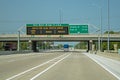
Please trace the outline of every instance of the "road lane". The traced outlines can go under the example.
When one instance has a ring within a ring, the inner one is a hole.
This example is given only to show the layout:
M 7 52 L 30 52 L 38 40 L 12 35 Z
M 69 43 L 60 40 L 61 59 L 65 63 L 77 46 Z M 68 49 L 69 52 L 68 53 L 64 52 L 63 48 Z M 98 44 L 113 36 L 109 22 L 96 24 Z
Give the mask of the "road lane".
M 51 65 L 41 72 L 36 75 L 29 80 L 34 80 L 38 77 L 46 72 L 53 67 L 66 58 L 72 54 L 68 54 L 68 55 L 55 62 L 55 63 Z
M 104 68 L 106 70 L 116 77 L 118 80 L 120 80 L 120 61 L 118 61 L 104 57 L 93 54 L 84 54 L 86 55 L 96 62 L 98 64 Z
M 65 55 L 61 55 L 52 59 L 41 64 L 27 70 L 13 76 L 7 79 L 8 80 L 14 80 L 12 79 L 17 80 L 29 80 L 30 77 L 36 75 L 36 74 L 50 66 L 63 57 L 67 55 L 68 54 L 63 54 Z
M 61 53 L 62 54 L 56 53 L 49 53 L 41 54 L 37 53 L 39 54 L 33 54 L 29 55 L 31 54 L 25 55 L 20 56 L 22 55 L 17 56 L 19 55 L 8 56 L 10 57 L 6 56 L 4 56 L 0 57 L 0 58 L 2 61 L 0 64 L 0 80 L 4 80 L 7 79 L 7 78 L 17 74 L 33 67 L 43 63 L 44 62 L 45 62 L 61 55 L 64 55 Z M 16 61 L 10 62 L 8 62 L 10 60 L 12 60 L 11 59 Z M 7 58 L 7 61 L 6 60 Z
M 8 58 L 8 61 L 11 60 L 16 60 L 14 61 L 8 62 L 1 59 L 5 59 L 4 58 L 0 58 L 2 61 L 4 61 L 0 63 L 0 80 L 4 80 L 9 78 L 15 75 L 20 73 L 37 66 L 42 64 L 46 62 L 47 61 L 49 61 L 48 63 L 44 65 L 38 67 L 29 71 L 24 74 L 10 80 L 13 80 L 47 80 L 118 80 L 115 77 L 105 70 L 100 66 L 88 57 L 86 55 L 82 54 L 79 52 L 58 52 L 60 53 L 53 52 L 55 53 L 38 54 L 22 56 L 17 56 L 13 58 L 13 56 L 10 57 L 12 58 Z M 72 54 L 71 55 L 65 58 L 64 57 L 68 55 L 70 54 Z M 52 59 L 54 59 L 55 60 L 50 61 Z M 34 76 L 38 75 L 37 76 L 37 77 Z M 21 59 L 24 58 L 23 60 Z M 53 58 L 57 58 L 55 59 Z M 63 58 L 65 59 L 62 59 Z
M 85 55 L 83 54 L 77 53 L 73 53 L 73 54 L 58 64 L 51 69 L 47 71 L 47 72 L 41 75 L 37 78 L 34 80 L 118 80 L 115 77 L 108 72 L 106 71 L 101 67 Z

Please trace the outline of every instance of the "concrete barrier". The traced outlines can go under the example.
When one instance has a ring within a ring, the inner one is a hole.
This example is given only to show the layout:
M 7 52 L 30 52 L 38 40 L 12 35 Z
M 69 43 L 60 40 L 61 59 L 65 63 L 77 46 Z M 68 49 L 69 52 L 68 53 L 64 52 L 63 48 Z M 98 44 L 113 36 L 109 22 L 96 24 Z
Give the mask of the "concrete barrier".
M 29 53 L 33 52 L 29 50 L 26 50 L 22 51 L 0 51 L 0 55 L 4 55 L 17 54 L 21 54 L 25 53 Z
M 120 54 L 120 49 L 118 49 L 118 54 Z

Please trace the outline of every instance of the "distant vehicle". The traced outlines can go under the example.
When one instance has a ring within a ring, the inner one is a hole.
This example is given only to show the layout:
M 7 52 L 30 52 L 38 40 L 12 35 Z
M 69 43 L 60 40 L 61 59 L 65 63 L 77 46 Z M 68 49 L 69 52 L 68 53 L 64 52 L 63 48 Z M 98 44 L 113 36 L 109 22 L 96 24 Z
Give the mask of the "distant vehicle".
M 17 50 L 17 44 L 12 42 L 7 42 L 9 43 L 5 43 L 4 46 L 3 46 L 5 51 L 12 51 Z
M 68 44 L 64 44 L 63 48 L 64 46 L 64 49 L 65 53 L 67 51 L 69 51 L 69 45 Z

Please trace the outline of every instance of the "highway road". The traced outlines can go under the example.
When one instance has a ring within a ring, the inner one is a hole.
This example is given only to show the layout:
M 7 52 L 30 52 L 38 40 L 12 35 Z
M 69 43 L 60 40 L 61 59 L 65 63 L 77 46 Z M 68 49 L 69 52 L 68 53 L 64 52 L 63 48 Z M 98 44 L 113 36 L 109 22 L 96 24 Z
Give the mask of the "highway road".
M 0 80 L 119 80 L 99 65 L 86 55 L 81 52 L 64 52 L 60 51 L 62 52 L 57 52 L 41 53 L 37 53 L 23 54 L 5 55 L 0 56 Z

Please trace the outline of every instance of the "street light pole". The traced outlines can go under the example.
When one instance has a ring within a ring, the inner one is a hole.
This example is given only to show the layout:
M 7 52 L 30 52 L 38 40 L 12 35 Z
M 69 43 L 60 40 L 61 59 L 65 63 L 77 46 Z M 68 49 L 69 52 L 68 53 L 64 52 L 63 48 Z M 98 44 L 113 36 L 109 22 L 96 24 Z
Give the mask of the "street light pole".
M 100 26 L 99 39 L 99 51 L 103 50 L 102 49 L 102 7 L 100 7 Z
M 101 42 L 101 46 L 100 50 L 102 51 L 102 36 L 103 38 L 102 31 L 102 7 L 101 10 L 101 21 L 100 19 L 101 23 L 100 29 L 101 27 L 100 31 L 101 29 L 101 36 L 100 40 Z
M 110 33 L 110 29 L 109 16 L 109 0 L 108 1 L 108 42 L 107 40 L 108 51 L 109 53 L 110 48 L 109 50 L 110 42 L 110 35 L 109 31 Z
M 21 30 L 26 26 L 23 26 L 19 28 L 18 31 L 18 39 L 17 43 L 18 43 L 17 47 L 17 51 L 20 51 L 20 34 Z
M 100 38 L 101 40 L 100 36 L 100 32 L 101 30 L 99 26 L 99 28 L 92 24 L 89 24 L 89 26 L 91 26 L 97 29 L 97 31 L 95 31 L 99 34 L 98 35 L 97 41 L 98 39 L 97 43 L 98 42 L 97 46 L 97 50 L 100 51 L 100 45 L 101 47 L 100 42 Z
M 98 37 L 98 51 L 100 51 L 100 45 L 101 47 L 100 43 L 100 40 L 101 38 L 99 33 L 101 32 L 99 30 Z
M 61 25 L 62 23 L 62 13 L 61 8 L 59 11 L 60 23 Z
M 96 6 L 99 10 L 100 12 L 99 17 L 100 15 L 99 19 L 100 17 L 100 24 L 98 36 L 98 50 L 101 51 L 102 49 L 102 7 L 100 6 L 94 5 L 92 6 Z
M 98 39 L 97 37 L 98 41 L 97 50 L 100 51 L 100 29 L 95 32 L 98 32 Z
M 18 43 L 17 48 L 18 46 L 17 51 L 20 51 L 20 30 L 18 30 Z

